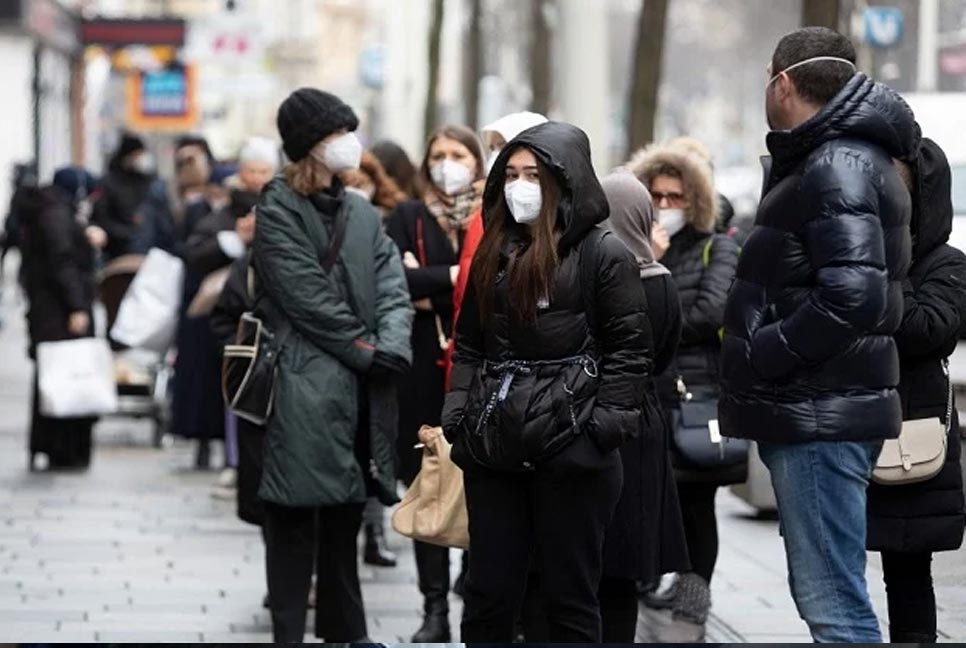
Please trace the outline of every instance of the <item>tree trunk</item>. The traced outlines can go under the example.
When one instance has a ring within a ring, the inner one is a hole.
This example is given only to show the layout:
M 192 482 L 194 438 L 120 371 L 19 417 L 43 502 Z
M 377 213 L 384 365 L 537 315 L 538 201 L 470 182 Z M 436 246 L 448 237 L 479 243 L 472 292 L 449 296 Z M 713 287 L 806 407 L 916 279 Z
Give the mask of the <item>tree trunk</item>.
M 464 84 L 465 124 L 474 131 L 478 130 L 479 89 L 479 83 L 483 70 L 482 0 L 470 0 L 470 20 L 469 24 L 465 65 Z
M 424 135 L 427 139 L 437 125 L 438 115 L 437 91 L 439 78 L 441 38 L 444 14 L 444 0 L 433 0 L 432 11 L 432 20 L 429 32 L 428 63 L 428 79 L 424 118 Z
M 840 0 L 802 0 L 802 5 L 801 24 L 803 27 L 812 26 L 820 26 L 829 28 L 837 31 L 839 27 L 840 5 Z
M 546 115 L 550 112 L 551 94 L 550 43 L 551 36 L 545 12 L 546 0 L 531 0 L 532 35 L 530 56 L 532 97 L 531 104 L 532 111 Z
M 628 152 L 654 141 L 657 109 L 665 36 L 665 31 L 669 0 L 642 0 L 633 68 L 632 86 L 629 98 L 627 144 Z

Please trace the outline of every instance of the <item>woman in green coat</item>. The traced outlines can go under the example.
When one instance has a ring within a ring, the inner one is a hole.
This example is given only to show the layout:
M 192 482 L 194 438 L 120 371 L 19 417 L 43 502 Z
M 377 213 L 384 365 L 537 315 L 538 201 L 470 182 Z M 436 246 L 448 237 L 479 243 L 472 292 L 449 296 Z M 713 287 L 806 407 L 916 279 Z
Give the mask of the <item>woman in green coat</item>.
M 252 261 L 255 271 L 255 311 L 282 342 L 272 417 L 267 426 L 264 471 L 259 493 L 265 503 L 266 558 L 275 642 L 302 642 L 313 564 L 317 573 L 316 636 L 330 642 L 356 642 L 366 638 L 367 630 L 357 569 L 357 539 L 367 495 L 375 495 L 388 506 L 397 502 L 393 461 L 397 416 L 393 376 L 406 372 L 411 362 L 410 334 L 413 311 L 398 250 L 381 229 L 379 213 L 365 200 L 345 191 L 335 174 L 358 166 L 362 148 L 353 132 L 359 123 L 351 108 L 333 95 L 307 87 L 292 93 L 279 109 L 277 121 L 286 154 L 293 162 L 265 188 L 260 202 Z

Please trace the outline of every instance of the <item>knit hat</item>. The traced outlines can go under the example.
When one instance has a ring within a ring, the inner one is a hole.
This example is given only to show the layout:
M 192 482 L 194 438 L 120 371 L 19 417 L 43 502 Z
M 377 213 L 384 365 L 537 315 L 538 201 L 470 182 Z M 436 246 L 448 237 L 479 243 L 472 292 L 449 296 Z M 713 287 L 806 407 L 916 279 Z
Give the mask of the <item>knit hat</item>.
M 125 132 L 122 135 L 117 148 L 111 158 L 109 168 L 116 169 L 121 168 L 123 160 L 129 155 L 135 152 L 146 150 L 145 142 L 138 136 L 134 134 Z
M 358 129 L 359 121 L 352 109 L 335 95 L 312 88 L 302 88 L 292 93 L 280 106 L 277 117 L 277 126 L 283 142 L 283 149 L 290 160 L 296 162 L 306 157 L 316 144 L 338 130 L 345 129 L 351 131 Z
M 77 197 L 83 197 L 89 195 L 94 192 L 96 186 L 96 182 L 93 176 L 87 171 L 81 167 L 75 166 L 69 166 L 58 169 L 55 173 L 53 179 L 52 184 L 66 191 L 72 198 Z
M 242 166 L 247 163 L 257 163 L 268 164 L 277 169 L 279 162 L 279 153 L 277 144 L 273 140 L 263 137 L 251 137 L 244 144 L 239 155 L 239 162 Z

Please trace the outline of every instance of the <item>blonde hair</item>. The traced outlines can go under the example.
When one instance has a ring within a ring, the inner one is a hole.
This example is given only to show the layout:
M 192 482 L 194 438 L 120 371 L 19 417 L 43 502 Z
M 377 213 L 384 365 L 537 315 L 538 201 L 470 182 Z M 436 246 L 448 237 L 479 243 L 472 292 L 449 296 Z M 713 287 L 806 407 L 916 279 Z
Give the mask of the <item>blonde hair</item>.
M 304 196 L 308 196 L 317 193 L 330 185 L 332 176 L 325 167 L 310 155 L 298 161 L 290 163 L 284 167 L 283 172 L 286 182 L 293 191 Z

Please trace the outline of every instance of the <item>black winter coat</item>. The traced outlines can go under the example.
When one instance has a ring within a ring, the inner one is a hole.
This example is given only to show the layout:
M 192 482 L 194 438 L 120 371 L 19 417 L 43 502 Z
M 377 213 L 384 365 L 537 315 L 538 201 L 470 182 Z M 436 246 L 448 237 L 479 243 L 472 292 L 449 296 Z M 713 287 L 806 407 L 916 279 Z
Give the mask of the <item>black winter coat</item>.
M 84 225 L 77 221 L 72 197 L 58 187 L 51 186 L 41 189 L 33 189 L 23 195 L 22 226 L 22 242 L 24 287 L 29 301 L 28 319 L 30 338 L 30 356 L 34 357 L 37 343 L 73 339 L 68 330 L 69 315 L 74 312 L 91 312 L 95 291 L 94 268 L 94 253 L 87 240 Z
M 164 184 L 152 177 L 124 169 L 112 168 L 102 182 L 102 195 L 95 205 L 92 219 L 92 223 L 104 229 L 109 239 L 104 252 L 108 260 L 127 254 L 145 254 L 152 246 L 170 250 L 174 247 L 174 225 L 168 202 Z
M 718 407 L 723 435 L 767 442 L 856 441 L 896 438 L 900 429 L 899 360 L 893 336 L 902 319 L 902 284 L 910 265 L 912 249 L 909 228 L 912 201 L 892 159 L 910 159 L 917 153 L 920 135 L 911 111 L 898 94 L 858 73 L 817 115 L 794 130 L 770 133 L 767 144 L 774 158 L 754 230 L 745 244 L 726 312 L 722 362 L 723 393 Z
M 739 250 L 734 240 L 724 235 L 699 232 L 689 225 L 672 238 L 671 244 L 661 263 L 669 269 L 678 289 L 682 311 L 682 326 L 680 342 L 674 360 L 659 380 L 662 397 L 672 406 L 680 399 L 676 389 L 676 377 L 681 375 L 688 387 L 716 387 L 719 381 L 720 335 L 728 293 L 735 274 Z
M 182 250 L 182 256 L 187 271 L 202 279 L 209 274 L 233 263 L 234 259 L 226 254 L 221 247 L 218 240 L 218 233 L 225 231 L 234 231 L 235 221 L 229 210 L 225 208 L 208 214 L 199 220 L 184 243 Z
M 624 486 L 610 527 L 607 532 L 603 556 L 603 572 L 605 577 L 629 579 L 645 583 L 655 582 L 664 573 L 689 571 L 690 567 L 679 501 L 669 456 L 668 440 L 670 432 L 667 417 L 658 399 L 654 379 L 648 379 L 641 434 L 620 448 L 624 475 Z M 647 278 L 642 281 L 646 293 L 648 318 L 654 339 L 654 372 L 662 371 L 667 368 L 677 349 L 681 328 L 681 308 L 675 283 L 669 274 Z
M 422 451 L 413 447 L 418 443 L 417 432 L 422 425 L 439 426 L 445 391 L 445 370 L 441 362 L 443 355 L 440 345 L 436 320 L 438 314 L 443 331 L 449 336 L 452 330 L 454 285 L 451 280 L 450 268 L 459 263 L 459 256 L 435 218 L 421 201 L 407 201 L 398 206 L 387 219 L 387 234 L 394 240 L 402 255 L 410 251 L 420 262 L 421 268 L 405 270 L 411 298 L 415 301 L 430 298 L 434 312 L 416 309 L 412 333 L 413 365 L 411 371 L 398 380 L 399 420 L 398 454 L 400 461 L 399 477 L 405 483 L 411 483 L 421 468 Z
M 448 439 L 454 443 L 453 460 L 465 470 L 481 466 L 508 471 L 543 469 L 565 472 L 603 469 L 608 463 L 607 455 L 639 432 L 645 382 L 650 373 L 652 341 L 644 294 L 636 262 L 617 237 L 609 234 L 600 240 L 597 225 L 610 215 L 607 200 L 590 164 L 589 143 L 585 134 L 574 126 L 552 122 L 526 131 L 513 142 L 529 148 L 555 175 L 563 191 L 558 215 L 563 230 L 559 245 L 560 263 L 551 287 L 548 307 L 540 310 L 535 324 L 522 323 L 511 313 L 505 280 L 496 281 L 493 313 L 483 328 L 475 287 L 470 282 L 457 328 L 457 345 L 450 392 L 446 398 L 442 424 Z M 586 273 L 596 279 L 593 291 L 597 336 L 588 324 L 580 264 L 580 246 L 586 241 L 597 246 L 595 271 Z M 506 163 L 515 146 L 505 148 L 490 174 L 484 196 L 484 223 L 491 217 L 499 201 L 503 201 Z M 520 361 L 562 361 L 583 356 L 596 357 L 599 370 L 580 364 L 535 367 L 514 372 L 512 363 Z
M 941 362 L 952 354 L 966 324 L 966 255 L 946 243 L 952 229 L 951 178 L 945 156 L 927 139 L 923 145 L 923 160 L 918 173 L 923 182 L 913 227 L 916 260 L 903 287 L 905 301 L 902 325 L 895 337 L 900 356 L 901 378 L 899 387 L 904 421 L 939 417 L 945 421 L 948 402 L 948 382 Z M 959 424 L 955 409 L 949 435 L 946 462 L 940 473 L 928 481 L 904 486 L 886 486 L 871 484 L 868 491 L 868 547 L 873 550 L 901 552 L 930 552 L 957 549 L 962 543 L 966 518 L 960 460 Z M 941 157 L 939 174 L 930 173 L 931 163 Z

